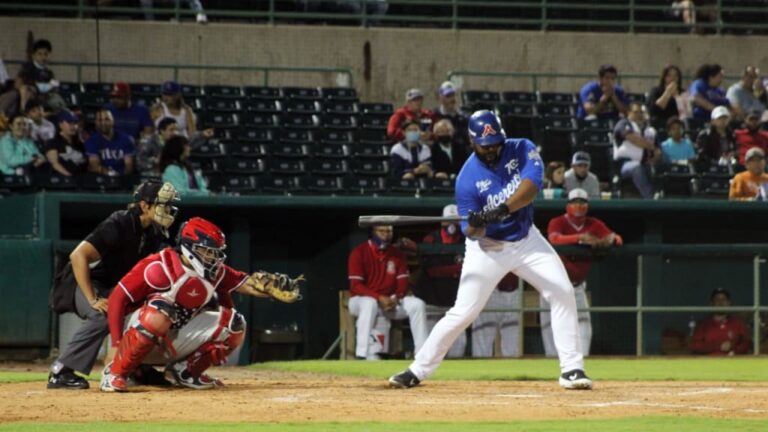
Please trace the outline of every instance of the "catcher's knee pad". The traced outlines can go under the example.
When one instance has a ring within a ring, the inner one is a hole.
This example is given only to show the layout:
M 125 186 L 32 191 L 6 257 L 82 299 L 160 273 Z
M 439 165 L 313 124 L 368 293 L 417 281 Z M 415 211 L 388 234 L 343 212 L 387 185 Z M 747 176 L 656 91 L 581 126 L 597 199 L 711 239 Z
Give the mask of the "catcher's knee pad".
M 154 334 L 139 323 L 126 331 L 118 347 L 111 369 L 112 374 L 126 376 L 134 371 L 141 363 L 144 358 L 155 346 L 158 342 L 159 336 Z

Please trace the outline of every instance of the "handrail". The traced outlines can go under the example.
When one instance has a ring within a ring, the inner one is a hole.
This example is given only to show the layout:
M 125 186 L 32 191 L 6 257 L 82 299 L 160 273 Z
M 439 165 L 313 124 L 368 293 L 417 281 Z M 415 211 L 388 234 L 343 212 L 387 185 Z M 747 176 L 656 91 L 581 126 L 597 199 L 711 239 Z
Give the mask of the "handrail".
M 304 67 L 282 66 L 264 66 L 252 65 L 186 64 L 152 63 L 90 62 L 58 61 L 49 63 L 51 67 L 62 66 L 76 68 L 77 82 L 82 84 L 83 68 L 117 68 L 140 69 L 168 69 L 173 71 L 173 79 L 177 81 L 181 70 L 220 70 L 246 72 L 259 72 L 263 74 L 263 85 L 267 87 L 271 72 L 304 73 L 334 73 L 344 75 L 349 86 L 353 86 L 353 77 L 352 70 L 348 68 Z M 3 60 L 7 64 L 22 65 L 26 61 L 15 59 Z
M 271 24 L 290 19 L 315 20 L 333 23 L 347 23 L 351 20 L 360 25 L 367 26 L 373 23 L 380 25 L 387 23 L 439 23 L 456 30 L 473 27 L 464 24 L 492 24 L 529 25 L 544 31 L 551 30 L 553 25 L 566 25 L 570 28 L 595 28 L 613 30 L 617 27 L 626 28 L 626 32 L 635 32 L 640 28 L 655 27 L 659 28 L 688 29 L 693 27 L 676 18 L 665 21 L 656 21 L 638 16 L 638 12 L 649 13 L 656 12 L 663 16 L 670 16 L 673 10 L 669 4 L 646 5 L 634 0 L 628 0 L 623 4 L 607 4 L 600 2 L 573 2 L 538 0 L 525 2 L 466 0 L 386 0 L 390 13 L 398 7 L 414 7 L 431 8 L 434 15 L 418 15 L 413 12 L 387 15 L 371 14 L 367 7 L 379 3 L 374 0 L 365 0 L 357 13 L 310 12 L 282 7 L 277 5 L 296 4 L 295 0 L 271 0 L 261 3 L 261 10 L 209 9 L 204 12 L 209 16 L 216 18 L 237 18 L 262 19 Z M 0 11 L 6 10 L 16 12 L 71 12 L 82 18 L 98 14 L 124 14 L 140 16 L 147 12 L 170 15 L 177 19 L 194 16 L 197 12 L 181 6 L 180 0 L 176 0 L 167 7 L 144 8 L 137 6 L 100 6 L 79 0 L 76 5 L 9 3 L 0 4 Z M 716 17 L 715 22 L 697 22 L 694 27 L 714 30 L 718 34 L 724 30 L 737 29 L 768 29 L 768 23 L 757 15 L 754 22 L 727 22 L 722 19 L 730 14 L 765 14 L 765 8 L 749 6 L 725 6 L 719 0 L 713 5 Z M 591 16 L 570 19 L 557 18 L 557 12 L 584 11 Z M 601 19 L 601 13 L 626 13 L 626 19 L 619 18 Z M 493 16 L 480 17 L 469 15 L 476 14 L 479 8 L 491 9 Z M 437 15 L 443 11 L 433 12 L 439 6 L 451 11 L 444 15 Z M 518 18 L 521 11 L 531 13 L 532 17 Z

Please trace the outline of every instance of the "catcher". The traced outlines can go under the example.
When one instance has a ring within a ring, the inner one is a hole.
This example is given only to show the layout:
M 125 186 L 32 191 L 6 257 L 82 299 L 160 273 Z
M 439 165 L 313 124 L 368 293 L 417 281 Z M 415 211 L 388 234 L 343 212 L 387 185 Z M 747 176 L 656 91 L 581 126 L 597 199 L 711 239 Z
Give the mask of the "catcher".
M 195 389 L 209 389 L 222 383 L 204 373 L 210 366 L 223 364 L 230 353 L 243 342 L 246 324 L 244 317 L 233 308 L 232 291 L 260 297 L 271 297 L 289 304 L 300 299 L 299 284 L 304 278 L 291 279 L 285 275 L 260 272 L 247 275 L 224 264 L 226 243 L 223 232 L 214 224 L 201 218 L 192 218 L 179 229 L 178 249 L 167 248 L 142 260 L 122 278 L 109 298 L 108 309 L 109 326 L 113 346 L 117 349 L 113 361 L 107 364 L 102 374 L 100 390 L 107 392 L 125 392 L 128 388 L 127 377 L 141 364 L 166 365 L 166 375 L 178 385 Z

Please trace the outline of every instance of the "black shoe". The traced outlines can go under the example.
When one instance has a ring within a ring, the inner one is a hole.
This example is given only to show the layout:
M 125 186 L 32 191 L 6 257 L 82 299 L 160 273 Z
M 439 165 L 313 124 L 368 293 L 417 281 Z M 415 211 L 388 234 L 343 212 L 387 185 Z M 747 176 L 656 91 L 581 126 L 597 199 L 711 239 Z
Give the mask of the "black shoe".
M 566 389 L 587 390 L 592 389 L 592 382 L 586 375 L 583 370 L 577 369 L 563 373 L 560 377 L 559 382 L 560 386 Z
M 408 369 L 400 373 L 392 376 L 388 380 L 390 387 L 399 388 L 410 388 L 416 386 L 420 384 L 420 380 Z
M 89 382 L 82 377 L 77 375 L 72 370 L 63 370 L 57 374 L 50 373 L 48 378 L 47 389 L 89 389 Z
M 152 366 L 143 364 L 133 373 L 132 377 L 136 385 L 142 385 L 166 387 L 172 386 L 173 384 L 165 378 L 164 373 L 159 371 Z

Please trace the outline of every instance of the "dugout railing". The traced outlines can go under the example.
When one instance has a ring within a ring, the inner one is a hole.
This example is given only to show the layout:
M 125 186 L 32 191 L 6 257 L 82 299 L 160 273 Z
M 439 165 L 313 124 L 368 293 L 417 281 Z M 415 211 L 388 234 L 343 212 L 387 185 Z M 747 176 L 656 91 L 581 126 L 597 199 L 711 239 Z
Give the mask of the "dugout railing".
M 745 4 L 728 0 L 718 0 L 713 4 L 697 8 L 696 12 L 700 17 L 694 26 L 682 22 L 682 10 L 672 8 L 670 1 L 609 0 L 597 1 L 582 0 L 573 2 L 542 0 L 535 1 L 485 0 L 360 0 L 350 9 L 329 8 L 314 0 L 297 1 L 292 0 L 228 1 L 205 1 L 205 13 L 212 19 L 262 22 L 272 24 L 323 24 L 396 26 L 409 25 L 457 29 L 486 28 L 503 29 L 638 32 L 686 32 L 692 29 L 719 34 L 729 32 L 766 32 L 765 7 L 758 4 Z M 87 18 L 96 16 L 112 18 L 142 18 L 146 12 L 178 20 L 185 18 L 194 19 L 197 12 L 187 7 L 186 2 L 176 0 L 150 8 L 135 6 L 99 6 L 97 1 L 71 0 L 69 5 L 43 0 L 42 1 L 0 3 L 0 13 L 25 14 Z

